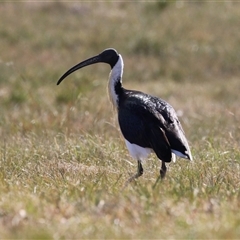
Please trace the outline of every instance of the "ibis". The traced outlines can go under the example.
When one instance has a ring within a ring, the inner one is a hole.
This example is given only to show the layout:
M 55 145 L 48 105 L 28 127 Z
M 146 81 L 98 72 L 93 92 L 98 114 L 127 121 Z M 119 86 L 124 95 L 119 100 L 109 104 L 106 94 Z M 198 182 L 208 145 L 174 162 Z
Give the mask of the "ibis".
M 81 62 L 71 68 L 61 76 L 56 85 L 58 85 L 69 75 L 77 70 L 89 65 L 100 63 L 106 63 L 110 65 L 111 69 L 109 77 L 108 87 L 110 99 L 117 111 L 118 115 L 118 122 L 128 150 L 131 156 L 137 160 L 137 173 L 132 176 L 130 180 L 136 179 L 143 174 L 142 161 L 147 158 L 152 151 L 162 162 L 159 176 L 161 179 L 165 177 L 167 170 L 166 163 L 174 161 L 176 156 L 190 160 L 192 160 L 192 157 L 188 142 L 180 122 L 175 111 L 171 105 L 162 99 L 139 91 L 125 89 L 122 85 L 122 80 L 124 64 L 122 56 L 113 48 L 108 48 L 99 54 Z

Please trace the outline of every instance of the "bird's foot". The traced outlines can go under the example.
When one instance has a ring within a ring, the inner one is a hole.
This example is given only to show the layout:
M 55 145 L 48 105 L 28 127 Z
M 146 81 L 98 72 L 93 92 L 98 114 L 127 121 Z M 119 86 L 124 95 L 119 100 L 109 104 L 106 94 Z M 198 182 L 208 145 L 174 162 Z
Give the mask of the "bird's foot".
M 158 178 L 163 179 L 164 179 L 166 174 L 166 170 L 160 169 L 160 177 Z
M 152 188 L 154 189 L 159 181 L 159 180 L 163 180 L 165 177 L 167 170 L 167 168 L 164 162 L 162 162 L 162 165 L 160 170 L 160 174 L 158 178 L 156 180 Z
M 139 177 L 143 174 L 143 170 L 142 165 L 140 161 L 138 161 L 138 169 L 137 173 L 130 177 L 125 183 L 123 189 L 131 182 Z
M 167 171 L 167 168 L 165 162 L 162 161 L 162 165 L 160 171 L 160 176 L 162 180 L 165 176 Z

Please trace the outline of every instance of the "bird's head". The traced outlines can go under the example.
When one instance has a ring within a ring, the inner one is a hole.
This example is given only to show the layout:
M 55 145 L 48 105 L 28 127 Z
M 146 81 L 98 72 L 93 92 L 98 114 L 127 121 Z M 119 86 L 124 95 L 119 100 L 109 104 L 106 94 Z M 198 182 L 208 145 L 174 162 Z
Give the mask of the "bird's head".
M 119 55 L 116 50 L 112 48 L 107 48 L 109 49 L 105 49 L 104 51 L 97 55 L 81 62 L 71 68 L 65 73 L 62 76 L 58 81 L 57 84 L 58 85 L 69 75 L 77 70 L 86 66 L 91 65 L 96 63 L 100 63 L 100 62 L 109 64 L 111 67 L 112 68 L 114 67 L 117 62 L 119 58 Z

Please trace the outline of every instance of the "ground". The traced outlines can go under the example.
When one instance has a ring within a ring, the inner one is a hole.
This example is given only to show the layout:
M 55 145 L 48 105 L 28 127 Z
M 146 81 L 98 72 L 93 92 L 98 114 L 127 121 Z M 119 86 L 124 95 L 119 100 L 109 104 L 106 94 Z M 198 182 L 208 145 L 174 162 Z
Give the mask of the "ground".
M 240 238 L 239 198 L 240 194 L 240 130 L 239 123 L 240 81 L 240 33 L 239 28 L 240 4 L 234 1 L 210 2 L 162 1 L 147 3 L 113 2 L 26 2 L 15 3 L 0 2 L 0 101 L 1 105 L 0 126 L 1 137 L 0 144 L 0 230 L 2 238 L 41 239 L 105 238 L 152 239 Z M 123 189 L 125 181 L 136 172 L 137 164 L 128 154 L 116 120 L 116 113 L 109 102 L 106 89 L 110 69 L 107 65 L 101 64 L 87 67 L 71 75 L 60 86 L 55 85 L 60 76 L 73 65 L 110 47 L 114 47 L 123 57 L 125 64 L 123 82 L 125 88 L 140 90 L 162 98 L 169 102 L 176 110 L 190 144 L 194 162 L 181 159 L 168 165 L 169 170 L 165 179 L 155 184 L 159 175 L 160 161 L 152 154 L 143 165 L 144 175 Z

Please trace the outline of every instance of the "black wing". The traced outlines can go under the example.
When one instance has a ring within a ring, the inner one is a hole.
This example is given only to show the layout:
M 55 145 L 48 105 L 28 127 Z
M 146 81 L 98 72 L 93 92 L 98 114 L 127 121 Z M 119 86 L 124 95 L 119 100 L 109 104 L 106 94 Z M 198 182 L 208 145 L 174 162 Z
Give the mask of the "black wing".
M 126 89 L 125 95 L 122 99 L 118 111 L 118 117 L 120 128 L 124 137 L 131 143 L 137 144 L 142 147 L 152 148 L 158 157 L 165 162 L 171 162 L 171 148 L 184 154 L 189 148 L 180 123 L 174 110 L 168 103 L 161 99 L 139 92 L 127 91 Z

